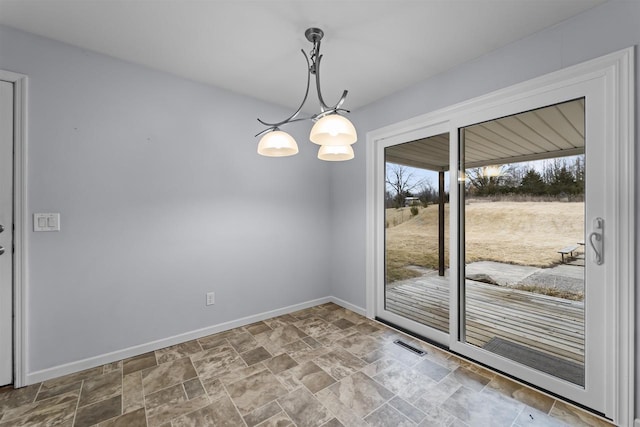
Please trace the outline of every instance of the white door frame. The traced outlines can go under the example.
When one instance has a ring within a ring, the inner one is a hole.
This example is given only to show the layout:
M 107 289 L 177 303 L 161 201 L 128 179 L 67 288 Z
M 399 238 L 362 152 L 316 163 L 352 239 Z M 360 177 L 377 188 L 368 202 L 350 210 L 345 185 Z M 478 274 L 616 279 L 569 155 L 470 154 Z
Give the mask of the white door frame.
M 27 76 L 22 74 L 0 70 L 0 79 L 14 84 L 14 175 L 14 192 L 13 196 L 14 218 L 13 291 L 13 301 L 14 313 L 13 322 L 14 374 L 14 388 L 26 386 L 27 351 L 26 320 L 27 294 L 26 290 L 27 276 L 27 227 L 28 223 L 27 196 L 27 119 Z
M 453 122 L 462 115 L 500 105 L 525 93 L 533 93 L 567 86 L 594 77 L 603 79 L 607 106 L 605 128 L 607 147 L 617 164 L 615 181 L 617 190 L 613 196 L 614 204 L 613 211 L 615 227 L 606 229 L 611 245 L 609 262 L 616 261 L 610 267 L 616 271 L 616 292 L 605 301 L 608 329 L 614 331 L 607 343 L 607 359 L 612 361 L 611 368 L 615 375 L 607 391 L 606 415 L 619 425 L 632 426 L 634 415 L 635 311 L 635 191 L 634 102 L 634 48 L 630 48 L 540 77 L 440 110 L 372 131 L 367 134 L 367 174 L 366 205 L 367 209 L 366 284 L 367 317 L 374 318 L 377 314 L 377 290 L 384 283 L 380 252 L 384 250 L 384 230 L 378 210 L 381 182 L 379 174 L 380 164 L 384 164 L 384 157 L 380 157 L 380 146 L 391 139 L 404 138 L 403 142 L 411 141 L 410 136 L 434 123 Z M 455 266 L 457 262 L 457 240 L 450 243 L 450 265 Z M 450 227 L 452 240 L 457 235 L 455 209 L 451 209 Z M 457 288 L 457 276 L 453 270 L 450 275 L 452 296 Z

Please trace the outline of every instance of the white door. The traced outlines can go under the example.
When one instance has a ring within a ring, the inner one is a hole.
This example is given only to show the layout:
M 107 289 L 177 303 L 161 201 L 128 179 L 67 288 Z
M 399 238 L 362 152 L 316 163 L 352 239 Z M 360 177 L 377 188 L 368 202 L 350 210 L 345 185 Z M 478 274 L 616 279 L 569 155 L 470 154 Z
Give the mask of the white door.
M 587 82 L 531 96 L 463 116 L 455 124 L 452 141 L 455 146 L 458 179 L 457 192 L 457 243 L 456 283 L 451 313 L 451 349 L 602 413 L 607 415 L 607 381 L 614 377 L 611 363 L 607 364 L 607 315 L 604 301 L 615 292 L 615 276 L 607 266 L 615 262 L 615 254 L 605 250 L 605 231 L 615 228 L 615 219 L 608 208 L 612 202 L 606 198 L 615 188 L 615 174 L 609 168 L 605 129 L 604 91 L 599 81 Z M 543 196 L 536 198 L 529 189 L 525 196 L 535 201 L 528 202 L 509 196 L 506 203 L 499 198 L 501 188 L 513 193 L 523 186 L 510 188 L 508 183 L 519 166 L 538 182 L 547 186 Z M 487 283 L 487 277 L 507 288 Z
M 13 151 L 13 134 L 14 116 L 13 112 L 14 84 L 0 80 L 0 386 L 12 383 L 13 379 L 13 342 L 12 335 L 13 299 L 12 295 L 13 283 Z

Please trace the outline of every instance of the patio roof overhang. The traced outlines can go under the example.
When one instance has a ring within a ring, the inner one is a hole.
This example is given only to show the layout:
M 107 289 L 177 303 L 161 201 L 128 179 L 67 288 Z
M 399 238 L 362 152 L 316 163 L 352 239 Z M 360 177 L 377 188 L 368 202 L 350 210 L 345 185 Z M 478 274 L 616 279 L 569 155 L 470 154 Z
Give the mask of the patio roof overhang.
M 584 98 L 575 100 L 465 127 L 465 168 L 472 168 L 577 155 L 585 153 L 585 139 Z M 430 137 L 386 148 L 386 162 L 436 171 L 449 171 L 449 134 L 441 134 Z

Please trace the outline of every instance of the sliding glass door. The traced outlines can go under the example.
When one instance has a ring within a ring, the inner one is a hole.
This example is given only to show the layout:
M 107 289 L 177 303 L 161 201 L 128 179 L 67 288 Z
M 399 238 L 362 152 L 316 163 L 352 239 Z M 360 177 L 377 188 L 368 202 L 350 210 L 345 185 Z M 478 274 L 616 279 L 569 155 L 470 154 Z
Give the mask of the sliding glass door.
M 460 340 L 501 357 L 582 387 L 585 383 L 585 299 L 591 295 L 586 295 L 585 276 L 589 266 L 585 259 L 585 211 L 588 204 L 585 195 L 587 171 L 585 167 L 585 99 L 581 98 L 468 126 L 459 129 L 459 222 L 460 254 L 458 271 L 461 307 Z
M 444 333 L 449 331 L 449 289 L 448 258 L 445 246 L 447 231 L 446 213 L 448 209 L 447 199 L 449 150 L 448 133 L 385 148 L 385 172 L 386 178 L 385 201 L 385 307 L 389 311 Z M 421 162 L 417 159 L 426 157 L 430 160 Z
M 455 290 L 456 310 L 453 314 L 451 348 L 474 359 L 604 413 L 606 358 L 603 344 L 606 340 L 605 317 L 600 305 L 606 298 L 606 282 L 604 272 L 605 188 L 607 180 L 603 160 L 607 154 L 601 141 L 604 134 L 604 118 L 599 103 L 599 92 L 587 84 L 579 92 L 573 88 L 474 113 L 464 117 L 454 129 L 456 142 L 456 267 Z
M 415 332 L 442 345 L 448 345 L 449 339 L 450 300 L 449 247 L 449 180 L 450 144 L 448 126 L 438 124 L 421 131 L 413 140 L 401 143 L 390 140 L 382 150 L 383 162 L 381 172 L 384 176 L 383 196 L 379 208 L 382 213 L 380 233 L 383 238 L 383 247 L 380 273 L 382 285 L 378 290 L 378 316 L 396 325 Z
M 591 82 L 457 115 L 448 121 L 421 130 L 422 134 L 409 140 L 388 139 L 379 148 L 381 170 L 377 179 L 384 177 L 384 185 L 379 186 L 378 212 L 383 212 L 377 228 L 382 244 L 376 316 L 448 347 L 458 353 L 605 414 L 607 374 L 612 368 L 606 364 L 606 316 L 600 305 L 607 299 L 605 269 L 606 188 L 612 186 L 605 167 L 604 120 L 602 92 Z

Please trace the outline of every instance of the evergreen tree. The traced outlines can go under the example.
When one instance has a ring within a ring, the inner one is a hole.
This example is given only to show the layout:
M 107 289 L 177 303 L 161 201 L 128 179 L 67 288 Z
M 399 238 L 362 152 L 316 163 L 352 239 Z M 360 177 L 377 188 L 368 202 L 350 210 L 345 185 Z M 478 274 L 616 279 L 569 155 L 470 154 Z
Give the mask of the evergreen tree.
M 576 190 L 576 183 L 573 175 L 564 164 L 558 168 L 553 171 L 552 180 L 550 184 L 550 193 L 554 195 L 565 194 L 575 194 Z
M 520 185 L 520 192 L 525 194 L 538 195 L 543 195 L 547 193 L 547 186 L 544 181 L 540 173 L 533 169 L 529 169 L 525 174 L 522 179 Z

